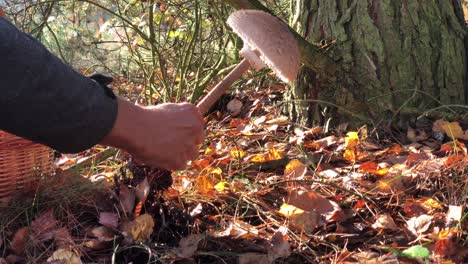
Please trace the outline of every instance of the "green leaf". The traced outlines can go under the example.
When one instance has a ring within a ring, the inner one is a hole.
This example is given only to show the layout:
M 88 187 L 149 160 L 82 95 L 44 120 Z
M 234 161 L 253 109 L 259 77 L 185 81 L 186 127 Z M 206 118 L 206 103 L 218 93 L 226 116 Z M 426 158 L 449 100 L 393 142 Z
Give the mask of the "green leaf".
M 417 246 L 413 246 L 402 251 L 402 255 L 411 258 L 425 258 L 429 257 L 430 253 L 428 249 L 420 245 L 415 245 Z

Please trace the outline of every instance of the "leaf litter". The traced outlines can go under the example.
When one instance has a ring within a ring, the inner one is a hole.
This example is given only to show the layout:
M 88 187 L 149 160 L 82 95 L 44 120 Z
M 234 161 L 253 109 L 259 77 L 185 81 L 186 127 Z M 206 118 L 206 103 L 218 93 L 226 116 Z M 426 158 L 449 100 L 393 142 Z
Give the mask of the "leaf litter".
M 344 124 L 333 130 L 321 126 L 311 128 L 297 127 L 268 99 L 268 93 L 262 93 L 261 100 L 253 91 L 245 91 L 252 102 L 231 100 L 226 113 L 214 112 L 207 117 L 207 143 L 202 148 L 200 157 L 184 171 L 170 173 L 147 167 L 124 155 L 113 161 L 105 160 L 94 172 L 81 173 L 88 177 L 79 183 L 65 183 L 72 178 L 59 175 L 54 191 L 38 186 L 46 196 L 34 210 L 30 220 L 12 221 L 18 214 L 5 215 L 0 234 L 1 263 L 24 263 L 32 256 L 42 263 L 112 263 L 145 263 L 149 261 L 160 263 L 407 263 L 417 262 L 463 263 L 468 261 L 467 243 L 466 200 L 468 157 L 466 145 L 468 130 L 456 121 L 435 120 L 431 128 L 413 128 L 404 133 L 404 141 L 379 140 L 363 128 L 358 130 L 344 129 L 350 125 Z M 63 169 L 84 158 L 79 157 L 59 161 Z M 100 187 L 89 192 L 74 189 L 87 184 Z M 93 175 L 107 175 L 102 183 L 91 182 L 101 178 Z M 24 201 L 34 201 L 34 196 L 23 196 Z M 73 180 L 84 178 L 73 174 Z M 76 198 L 69 198 L 70 193 L 76 193 Z

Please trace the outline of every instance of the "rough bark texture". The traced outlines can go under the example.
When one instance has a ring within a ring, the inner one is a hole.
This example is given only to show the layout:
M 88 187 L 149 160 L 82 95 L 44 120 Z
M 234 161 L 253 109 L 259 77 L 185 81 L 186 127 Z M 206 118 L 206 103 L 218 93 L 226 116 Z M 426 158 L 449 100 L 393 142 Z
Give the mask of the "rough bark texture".
M 367 117 L 375 121 L 388 120 L 399 114 L 419 114 L 427 110 L 443 105 L 466 105 L 468 101 L 467 74 L 467 30 L 461 9 L 461 3 L 457 0 L 437 0 L 427 1 L 405 0 L 332 0 L 328 1 L 310 0 L 291 0 L 291 26 L 309 41 L 314 43 L 322 41 L 329 43 L 335 42 L 329 52 L 330 56 L 342 66 L 345 76 L 339 76 L 340 81 L 319 87 L 313 73 L 306 69 L 302 70 L 296 86 L 290 92 L 291 100 L 316 99 L 335 105 L 341 119 L 348 119 L 350 115 Z M 296 118 L 299 123 L 310 125 L 314 117 L 310 102 L 296 101 L 290 107 L 291 116 Z M 316 74 L 320 80 L 320 72 Z

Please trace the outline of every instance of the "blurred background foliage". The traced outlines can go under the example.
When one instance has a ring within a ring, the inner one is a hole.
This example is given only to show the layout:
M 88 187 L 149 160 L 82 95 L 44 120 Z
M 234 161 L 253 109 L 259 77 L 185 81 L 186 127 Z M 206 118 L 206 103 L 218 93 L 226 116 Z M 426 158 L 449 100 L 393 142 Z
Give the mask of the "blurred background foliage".
M 120 93 L 127 93 L 133 96 L 137 95 L 143 103 L 190 101 L 194 102 L 201 96 L 208 85 L 213 85 L 218 77 L 232 68 L 238 59 L 238 49 L 242 47 L 242 43 L 236 35 L 232 33 L 226 23 L 226 19 L 233 10 L 221 0 L 168 0 L 164 1 L 146 0 L 102 0 L 98 1 L 86 0 L 0 0 L 10 20 L 22 30 L 29 33 L 46 45 L 52 52 L 83 73 L 102 72 L 110 74 L 118 80 Z M 268 1 L 268 6 L 278 14 L 288 15 L 288 1 Z

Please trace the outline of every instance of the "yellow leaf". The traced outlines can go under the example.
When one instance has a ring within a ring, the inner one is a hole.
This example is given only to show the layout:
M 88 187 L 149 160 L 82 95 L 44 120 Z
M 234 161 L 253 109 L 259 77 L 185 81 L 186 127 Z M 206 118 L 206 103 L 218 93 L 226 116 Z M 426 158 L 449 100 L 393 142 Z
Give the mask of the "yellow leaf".
M 276 148 L 271 148 L 270 150 L 269 148 L 268 159 L 271 160 L 276 160 L 284 158 L 282 157 L 284 156 L 275 149 Z
M 299 208 L 292 205 L 286 204 L 288 203 L 283 203 L 283 204 L 280 208 L 279 213 L 283 215 L 284 216 L 289 217 L 293 215 L 300 214 L 304 213 L 305 211 Z
M 447 136 L 451 137 L 452 139 L 459 138 L 463 137 L 464 133 L 459 123 L 457 122 L 451 122 L 443 125 L 442 127 Z
M 201 176 L 200 176 L 196 179 L 196 183 L 195 183 L 197 191 L 203 194 L 210 194 L 214 189 L 213 183 L 205 176 L 203 175 Z
M 442 205 L 437 201 L 431 198 L 428 199 L 424 202 L 422 204 L 424 207 L 432 209 L 443 209 Z
M 304 164 L 300 161 L 296 159 L 292 160 L 287 164 L 284 172 L 284 176 L 288 179 L 299 179 L 303 178 L 307 171 L 307 168 L 305 164 Z
M 383 169 L 379 169 L 371 172 L 373 174 L 379 176 L 383 176 L 387 174 L 389 170 L 389 168 L 381 168 Z
M 151 215 L 147 214 L 143 214 L 141 215 L 134 219 L 136 220 L 130 222 L 126 222 L 122 224 L 121 230 L 129 235 L 135 240 L 140 242 L 144 242 L 149 240 L 154 228 L 155 224 L 154 220 Z
M 354 163 L 355 161 L 356 163 L 356 154 L 354 150 L 347 150 L 349 149 L 345 150 L 344 154 L 343 155 L 344 158 L 349 161 Z
M 269 153 L 254 155 L 250 160 L 250 161 L 255 162 L 263 162 L 281 159 L 283 158 L 283 155 L 280 153 L 274 148 L 270 148 L 268 152 Z
M 215 153 L 215 147 L 212 145 L 211 145 L 207 147 L 204 153 L 206 155 L 211 155 Z
M 228 189 L 229 187 L 229 183 L 226 181 L 221 181 L 217 183 L 214 187 L 215 190 L 219 192 L 222 192 Z
M 231 159 L 232 158 L 237 159 L 241 159 L 246 156 L 246 152 L 240 148 L 234 147 L 233 147 L 230 152 Z
M 358 133 L 356 132 L 348 132 L 346 137 L 345 138 L 345 146 L 347 149 L 352 148 L 358 145 L 360 141 L 359 138 Z

